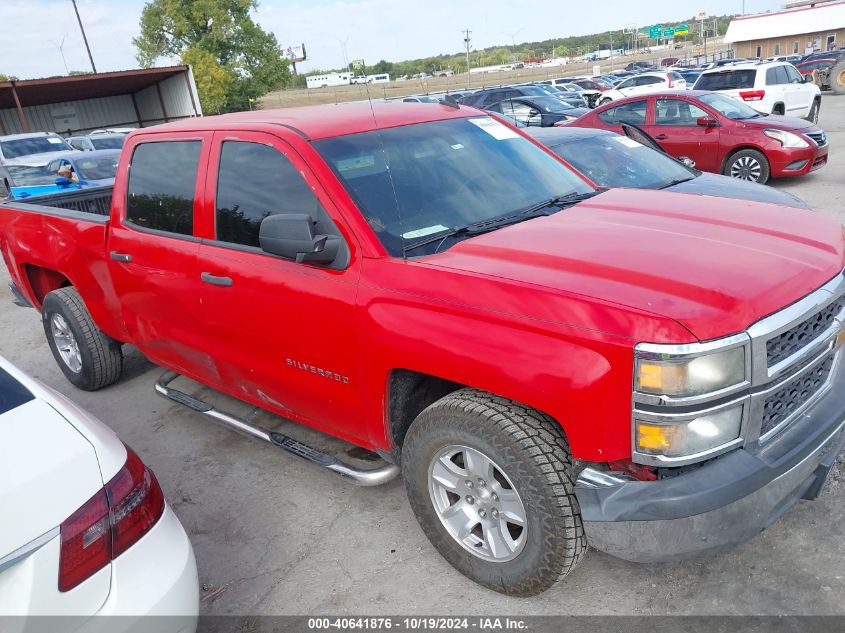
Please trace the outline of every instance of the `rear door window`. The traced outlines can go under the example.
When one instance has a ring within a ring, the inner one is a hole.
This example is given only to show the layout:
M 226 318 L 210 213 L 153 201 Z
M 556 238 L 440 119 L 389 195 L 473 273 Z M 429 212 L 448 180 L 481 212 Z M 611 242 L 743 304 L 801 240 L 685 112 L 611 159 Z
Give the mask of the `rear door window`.
M 670 98 L 663 99 L 657 99 L 655 105 L 655 125 L 682 126 L 696 126 L 698 118 L 709 116 L 704 110 L 693 104 L 685 100 Z
M 185 235 L 193 235 L 193 212 L 198 164 L 202 145 L 201 141 L 167 141 L 142 143 L 134 149 L 130 166 L 126 215 L 126 220 L 140 227 Z
M 701 75 L 695 85 L 696 90 L 719 90 L 742 89 L 753 88 L 755 83 L 756 75 L 756 69 L 735 69 L 733 70 L 723 70 L 713 73 L 706 73 Z
M 0 367 L 0 414 L 5 413 L 21 405 L 34 399 L 33 395 L 22 385 L 9 374 Z
M 636 125 L 644 125 L 646 120 L 647 100 L 644 99 L 620 105 L 610 109 L 597 115 L 600 120 L 607 124 L 614 125 L 618 125 L 622 123 L 628 123 Z

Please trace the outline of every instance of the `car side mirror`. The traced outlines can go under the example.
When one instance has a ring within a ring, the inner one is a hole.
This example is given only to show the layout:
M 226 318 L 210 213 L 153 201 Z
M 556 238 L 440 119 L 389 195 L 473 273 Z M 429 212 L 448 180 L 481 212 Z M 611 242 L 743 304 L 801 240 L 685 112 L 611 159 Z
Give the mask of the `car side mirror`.
M 694 160 L 688 157 L 680 157 L 678 160 L 686 166 L 691 168 L 695 168 L 696 164 Z
M 541 115 L 541 113 L 540 111 L 535 109 L 531 109 L 530 111 L 529 109 L 529 116 L 535 117 Z
M 698 126 L 709 128 L 716 127 L 719 123 L 712 117 L 707 116 L 703 117 L 699 117 L 696 122 Z
M 54 182 L 55 182 L 55 185 L 62 187 L 67 187 L 71 185 L 72 184 L 72 180 L 68 178 L 64 177 L 57 177 Z
M 298 263 L 306 262 L 323 263 L 331 263 L 336 259 L 340 245 L 340 238 L 327 235 L 315 235 L 314 230 L 317 223 L 307 214 L 275 214 L 264 218 L 260 224 L 259 233 L 259 242 L 261 247 L 265 252 L 294 260 Z

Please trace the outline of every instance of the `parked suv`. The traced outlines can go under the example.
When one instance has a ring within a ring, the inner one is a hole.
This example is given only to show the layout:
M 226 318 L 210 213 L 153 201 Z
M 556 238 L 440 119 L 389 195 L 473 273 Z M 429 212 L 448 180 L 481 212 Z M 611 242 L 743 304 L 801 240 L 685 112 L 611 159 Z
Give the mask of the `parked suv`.
M 460 104 L 480 108 L 486 108 L 491 105 L 499 102 L 505 100 L 522 97 L 546 97 L 550 96 L 546 88 L 535 85 L 521 85 L 517 86 L 507 86 L 482 90 L 476 92 L 461 99 Z M 565 100 L 552 97 L 562 102 Z
M 687 89 L 686 80 L 676 70 L 666 72 L 655 72 L 645 73 L 627 78 L 616 85 L 613 89 L 605 91 L 600 97 L 599 105 L 603 105 L 619 99 L 663 91 L 669 89 Z
M 780 114 L 804 118 L 814 123 L 818 121 L 818 114 L 821 102 L 821 93 L 819 87 L 806 81 L 799 71 L 791 64 L 785 62 L 740 63 L 732 66 L 704 71 L 693 86 L 695 90 L 718 91 L 735 99 L 743 101 L 756 110 L 765 114 Z

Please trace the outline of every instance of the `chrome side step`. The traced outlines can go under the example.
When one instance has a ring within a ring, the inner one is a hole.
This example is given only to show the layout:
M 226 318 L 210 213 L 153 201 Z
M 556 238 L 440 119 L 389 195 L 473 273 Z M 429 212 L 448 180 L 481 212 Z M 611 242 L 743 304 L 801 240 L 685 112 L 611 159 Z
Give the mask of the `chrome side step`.
M 395 478 L 400 473 L 397 465 L 387 463 L 379 468 L 366 470 L 357 468 L 342 462 L 333 456 L 301 443 L 294 439 L 281 433 L 268 430 L 216 409 L 213 405 L 169 386 L 180 375 L 171 371 L 165 371 L 154 385 L 157 393 L 175 402 L 211 418 L 223 426 L 274 445 L 305 460 L 334 472 L 360 486 L 375 486 L 383 484 Z

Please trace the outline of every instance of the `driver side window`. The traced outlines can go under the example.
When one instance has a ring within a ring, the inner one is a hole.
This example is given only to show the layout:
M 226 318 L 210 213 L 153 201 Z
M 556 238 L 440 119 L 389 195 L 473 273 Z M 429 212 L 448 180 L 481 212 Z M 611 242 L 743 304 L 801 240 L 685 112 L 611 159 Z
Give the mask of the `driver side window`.
M 705 111 L 693 104 L 683 100 L 682 99 L 657 99 L 655 104 L 656 108 L 655 115 L 655 124 L 666 126 L 696 126 L 698 118 L 709 116 Z

